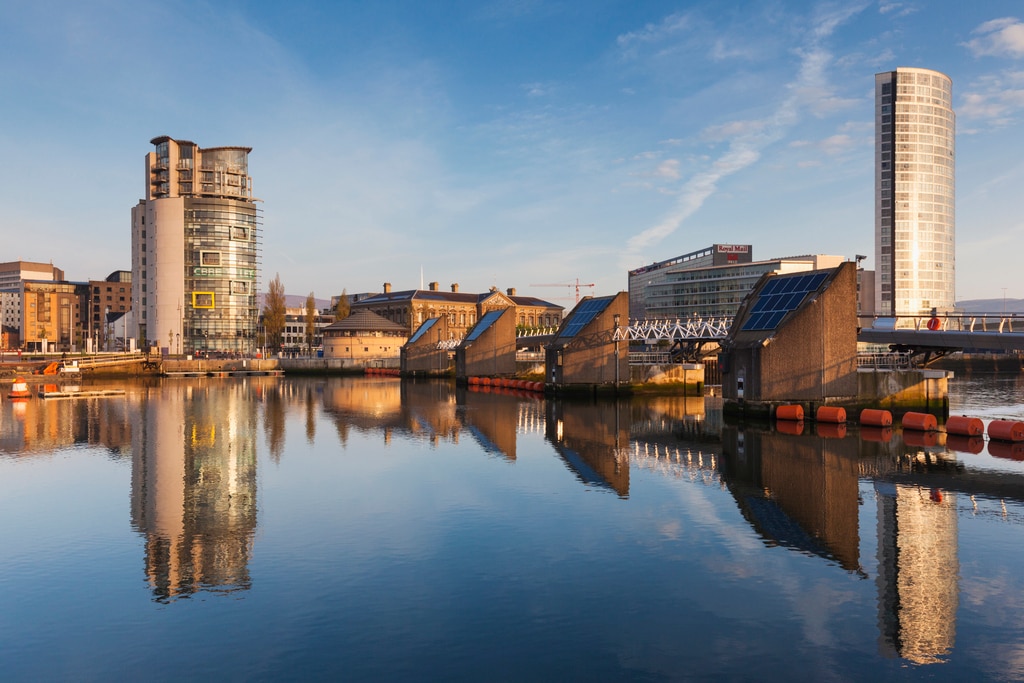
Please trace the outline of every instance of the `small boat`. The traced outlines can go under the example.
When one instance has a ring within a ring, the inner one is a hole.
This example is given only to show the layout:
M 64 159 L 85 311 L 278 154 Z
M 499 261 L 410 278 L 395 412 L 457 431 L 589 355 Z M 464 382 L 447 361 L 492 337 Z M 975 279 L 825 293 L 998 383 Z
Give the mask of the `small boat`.
M 30 398 L 31 394 L 28 388 L 27 382 L 21 377 L 17 377 L 12 384 L 11 390 L 8 395 L 8 398 L 16 400 L 22 400 Z

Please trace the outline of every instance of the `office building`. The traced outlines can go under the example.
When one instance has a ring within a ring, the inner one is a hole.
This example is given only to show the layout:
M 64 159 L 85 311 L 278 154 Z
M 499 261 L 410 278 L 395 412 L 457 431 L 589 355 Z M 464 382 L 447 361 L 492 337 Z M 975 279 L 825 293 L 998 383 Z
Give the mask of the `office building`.
M 952 108 L 951 78 L 936 71 L 917 68 L 900 68 L 875 75 L 875 313 L 881 316 L 918 316 L 953 309 L 955 302 L 954 132 L 955 118 Z
M 252 180 L 248 173 L 249 147 L 199 148 L 195 143 L 162 136 L 150 141 L 156 148 L 145 157 L 146 181 L 145 196 L 132 211 L 132 310 L 136 312 L 133 336 L 143 348 L 153 347 L 187 353 L 214 351 L 252 353 L 257 347 L 258 310 L 257 297 L 260 269 L 261 222 L 252 191 Z
M 764 273 L 784 274 L 836 267 L 844 260 L 841 256 L 819 255 L 794 256 L 753 262 L 751 245 L 714 244 L 709 247 L 667 260 L 629 271 L 629 316 L 631 320 L 685 320 L 695 318 L 733 318 L 743 300 Z

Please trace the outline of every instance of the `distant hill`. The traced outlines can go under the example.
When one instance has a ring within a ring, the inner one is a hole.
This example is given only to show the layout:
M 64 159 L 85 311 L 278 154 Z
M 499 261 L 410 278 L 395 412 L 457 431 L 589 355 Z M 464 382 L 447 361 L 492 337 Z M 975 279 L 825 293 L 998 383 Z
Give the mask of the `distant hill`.
M 1024 299 L 1006 299 L 999 298 L 995 299 L 981 299 L 960 301 L 956 303 L 957 308 L 961 309 L 966 313 L 1024 313 Z

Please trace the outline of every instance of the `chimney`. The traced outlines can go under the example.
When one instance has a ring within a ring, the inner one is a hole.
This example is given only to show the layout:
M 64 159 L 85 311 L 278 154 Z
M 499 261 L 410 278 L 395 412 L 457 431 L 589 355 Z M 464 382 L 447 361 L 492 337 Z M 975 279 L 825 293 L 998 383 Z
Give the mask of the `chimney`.
M 451 291 L 456 294 L 459 290 L 459 284 L 457 283 L 452 283 L 451 286 Z
M 439 283 L 435 281 L 436 282 L 433 282 L 429 283 L 429 290 L 434 292 L 439 291 Z
M 383 286 L 385 295 L 386 293 L 391 293 L 392 287 L 391 283 L 387 282 L 385 282 Z
M 508 288 L 507 291 L 507 295 L 511 297 L 516 296 L 516 289 L 514 288 Z

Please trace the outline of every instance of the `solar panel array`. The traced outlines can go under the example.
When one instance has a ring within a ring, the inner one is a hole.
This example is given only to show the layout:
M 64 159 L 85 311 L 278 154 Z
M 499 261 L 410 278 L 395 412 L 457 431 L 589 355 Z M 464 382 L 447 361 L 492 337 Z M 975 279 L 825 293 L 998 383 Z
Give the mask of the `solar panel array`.
M 573 337 L 579 332 L 600 313 L 610 305 L 612 298 L 602 298 L 600 299 L 588 299 L 581 303 L 574 312 L 571 318 L 559 337 Z
M 440 320 L 439 318 L 430 318 L 424 322 L 408 341 L 410 344 L 415 342 L 421 338 L 430 328 Z
M 477 324 L 465 338 L 466 342 L 474 341 L 500 317 L 504 313 L 506 309 L 492 310 L 482 316 Z
M 817 272 L 808 274 L 772 278 L 761 290 L 748 318 L 742 326 L 742 330 L 774 330 L 786 315 L 800 306 L 808 294 L 817 290 L 830 273 Z

